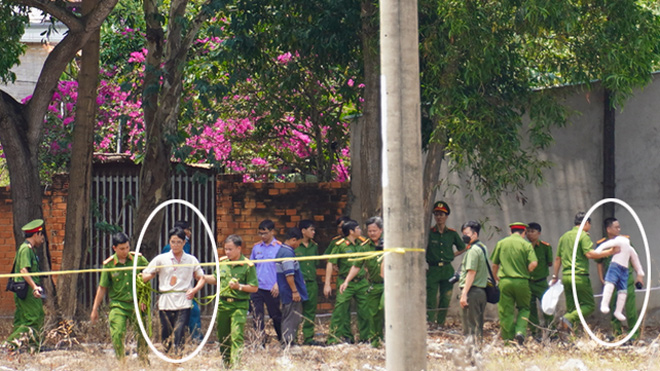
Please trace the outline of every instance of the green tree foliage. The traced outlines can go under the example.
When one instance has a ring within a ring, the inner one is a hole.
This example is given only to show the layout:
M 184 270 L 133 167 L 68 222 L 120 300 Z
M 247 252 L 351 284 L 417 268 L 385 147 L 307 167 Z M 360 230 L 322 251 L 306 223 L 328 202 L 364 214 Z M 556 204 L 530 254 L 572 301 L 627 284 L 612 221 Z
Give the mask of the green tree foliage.
M 3 45 L 0 55 L 0 79 L 3 83 L 14 82 L 16 77 L 14 73 L 9 70 L 19 63 L 19 58 L 25 51 L 26 45 L 19 42 L 24 32 L 28 19 L 26 12 L 24 7 L 18 7 L 14 4 L 6 2 L 1 2 L 0 7 L 0 38 Z
M 660 17 L 641 1 L 557 1 L 539 0 L 517 1 L 449 1 L 422 1 L 420 16 L 420 53 L 422 69 L 423 133 L 432 150 L 441 157 L 448 156 L 452 170 L 464 172 L 470 185 L 494 202 L 502 192 L 523 190 L 527 183 L 542 181 L 542 169 L 550 164 L 537 158 L 536 152 L 552 144 L 550 128 L 566 124 L 567 113 L 552 92 L 544 89 L 559 84 L 589 83 L 597 78 L 619 98 L 619 103 L 636 88 L 649 82 L 659 54 Z M 528 117 L 529 123 L 523 126 L 523 117 Z

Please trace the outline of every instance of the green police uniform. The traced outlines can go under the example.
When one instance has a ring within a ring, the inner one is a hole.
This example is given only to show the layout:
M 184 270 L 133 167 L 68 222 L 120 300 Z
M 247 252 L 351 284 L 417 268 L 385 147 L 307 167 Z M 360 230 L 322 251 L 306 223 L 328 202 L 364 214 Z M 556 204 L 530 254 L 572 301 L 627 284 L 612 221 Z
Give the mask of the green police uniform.
M 130 252 L 125 262 L 121 263 L 115 254 L 110 257 L 103 262 L 104 271 L 101 272 L 99 286 L 108 289 L 110 301 L 110 308 L 108 319 L 113 347 L 117 358 L 121 359 L 125 357 L 124 346 L 124 340 L 128 321 L 132 322 L 136 333 L 138 349 L 138 354 L 141 360 L 146 360 L 147 356 L 147 344 L 141 333 L 139 326 L 136 320 L 132 291 L 132 272 L 127 270 L 119 271 L 109 271 L 114 268 L 132 267 L 135 256 L 135 252 Z M 137 265 L 145 267 L 148 265 L 148 260 L 139 254 L 137 257 Z M 142 314 L 142 319 L 145 323 L 147 316 Z
M 629 272 L 627 284 L 627 294 L 625 306 L 625 313 L 630 329 L 637 322 L 638 318 L 635 289 L 635 281 L 632 264 L 630 262 L 629 267 Z M 611 321 L 614 337 L 622 334 L 621 322 L 614 317 L 613 315 L 616 305 L 616 295 L 613 295 L 610 304 Z M 608 257 L 596 260 L 596 262 L 602 264 L 603 275 L 608 270 L 612 257 Z M 635 339 L 635 340 L 639 338 L 639 328 L 630 339 Z M 603 238 L 597 242 L 597 246 L 608 240 L 607 238 Z M 624 237 L 629 238 L 629 236 L 624 235 Z
M 469 336 L 475 336 L 480 341 L 483 337 L 483 332 L 484 314 L 487 303 L 485 289 L 488 283 L 489 273 L 488 263 L 486 255 L 487 248 L 481 241 L 477 240 L 472 245 L 463 258 L 461 265 L 461 275 L 459 281 L 459 288 L 464 289 L 466 282 L 468 270 L 475 271 L 475 277 L 471 287 L 467 294 L 468 307 L 462 309 L 461 314 L 464 335 Z
M 29 339 L 30 346 L 39 349 L 44 322 L 44 313 L 42 299 L 34 297 L 32 288 L 28 286 L 27 295 L 24 299 L 20 299 L 16 293 L 14 293 L 15 310 L 14 321 L 13 323 L 14 327 L 12 332 L 7 339 L 7 343 L 12 344 L 14 340 L 18 341 L 26 333 Z M 27 268 L 28 272 L 33 273 L 40 272 L 37 255 L 31 246 L 26 240 L 20 247 L 16 255 L 14 273 L 20 273 L 21 269 Z M 31 276 L 34 283 L 39 287 L 41 280 L 41 276 Z M 15 277 L 13 281 L 18 282 L 25 281 L 23 277 Z
M 525 335 L 530 311 L 529 307 L 531 296 L 529 286 L 530 273 L 527 266 L 537 260 L 532 245 L 516 232 L 511 235 L 499 241 L 496 246 L 491 257 L 492 263 L 499 265 L 498 275 L 501 294 L 498 309 L 501 331 L 501 339 L 506 340 L 512 340 L 516 334 Z M 514 316 L 514 306 L 518 310 L 517 317 Z
M 578 300 L 582 313 L 585 318 L 594 312 L 595 308 L 595 302 L 592 288 L 589 276 L 589 261 L 585 254 L 590 251 L 592 251 L 593 245 L 588 233 L 583 231 L 578 242 L 575 264 L 575 283 Z M 571 322 L 574 328 L 579 322 L 579 317 L 574 300 L 573 295 L 571 271 L 572 267 L 572 256 L 575 242 L 580 226 L 576 226 L 560 237 L 557 250 L 557 256 L 561 259 L 562 269 L 562 281 L 566 303 L 567 312 L 563 317 Z
M 302 324 L 303 342 L 305 344 L 313 343 L 315 331 L 315 323 L 316 311 L 318 303 L 317 261 L 307 260 L 309 261 L 299 261 L 300 266 L 304 279 L 308 295 L 308 299 L 302 303 L 302 308 L 304 320 Z M 310 256 L 314 256 L 318 255 L 318 246 L 315 241 L 311 240 L 307 246 L 302 243 L 295 250 L 296 257 Z
M 453 276 L 455 271 L 451 263 L 454 258 L 453 245 L 460 251 L 465 250 L 465 244 L 462 240 L 460 235 L 454 230 L 446 227 L 443 231 L 439 231 L 436 225 L 429 232 L 428 246 L 426 252 L 426 261 L 429 267 L 427 271 L 426 280 L 427 302 L 427 322 L 436 322 L 442 326 L 445 321 L 453 289 L 453 284 L 447 281 Z M 438 303 L 438 292 L 440 297 Z
M 353 266 L 366 270 L 366 275 L 369 286 L 367 292 L 367 299 L 368 317 L 370 324 L 370 339 L 373 346 L 378 347 L 383 338 L 384 314 L 384 308 L 380 305 L 384 292 L 384 280 L 380 274 L 382 261 L 375 257 L 370 259 L 355 261 Z M 359 246 L 362 252 L 376 251 L 377 247 L 371 239 L 367 239 Z
M 358 326 L 361 341 L 366 341 L 369 337 L 370 330 L 367 303 L 367 292 L 369 285 L 366 279 L 364 270 L 361 270 L 349 284 L 345 291 L 341 293 L 337 290 L 335 305 L 332 314 L 330 326 L 330 335 L 327 342 L 329 344 L 333 344 L 343 339 L 352 342 L 353 338 L 350 323 L 350 307 L 351 299 L 355 298 L 357 304 Z M 353 263 L 348 261 L 349 258 L 335 258 L 328 260 L 333 264 L 338 266 L 338 273 L 336 286 L 339 288 L 345 280 Z M 340 254 L 360 252 L 359 244 L 365 239 L 356 239 L 355 243 L 351 243 L 349 239 L 342 239 L 338 241 L 333 250 L 333 254 Z
M 222 354 L 225 365 L 229 366 L 238 364 L 240 360 L 244 341 L 244 329 L 248 312 L 250 295 L 248 292 L 230 289 L 229 284 L 232 279 L 236 279 L 239 284 L 258 287 L 258 282 L 255 265 L 241 254 L 239 261 L 245 261 L 241 264 L 225 265 L 220 265 L 219 278 L 217 272 L 214 272 L 214 276 L 218 279 L 219 295 L 220 297 L 217 318 L 217 336 L 220 343 L 220 350 Z
M 538 260 L 538 266 L 531 272 L 529 285 L 531 294 L 529 323 L 531 323 L 529 327 L 531 333 L 535 334 L 539 333 L 538 329 L 539 321 L 537 302 L 542 300 L 543 295 L 547 290 L 549 286 L 547 280 L 549 273 L 549 268 L 553 263 L 553 257 L 552 246 L 548 243 L 544 241 L 538 241 L 533 247 Z M 546 326 L 552 322 L 553 316 L 543 314 Z

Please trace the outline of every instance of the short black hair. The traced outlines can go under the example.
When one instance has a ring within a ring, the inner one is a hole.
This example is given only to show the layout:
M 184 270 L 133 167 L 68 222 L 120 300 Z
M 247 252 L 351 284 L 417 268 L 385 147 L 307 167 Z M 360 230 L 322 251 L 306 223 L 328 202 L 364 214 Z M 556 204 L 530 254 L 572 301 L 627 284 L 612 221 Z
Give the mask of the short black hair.
M 184 242 L 186 239 L 186 235 L 183 229 L 182 229 L 178 227 L 173 227 L 175 228 L 170 229 L 168 233 L 168 242 L 170 238 L 171 239 L 172 236 L 176 236 L 183 240 Z
M 242 238 L 239 235 L 235 234 L 231 234 L 233 235 L 229 235 L 225 240 L 225 243 L 232 242 L 235 246 L 240 247 L 242 246 L 243 242 Z
M 350 232 L 355 230 L 359 225 L 356 221 L 352 220 L 349 219 L 349 220 L 345 222 L 342 226 L 342 232 L 346 238 L 350 233 Z
M 337 227 L 341 225 L 341 224 L 351 220 L 350 217 L 346 216 L 340 216 L 336 221 L 336 225 Z
M 610 227 L 616 221 L 618 221 L 618 219 L 613 217 L 608 217 L 603 221 L 603 225 L 604 229 L 606 229 Z
M 315 225 L 313 221 L 308 219 L 306 219 L 299 222 L 299 229 L 301 230 L 309 228 L 314 226 Z
M 529 224 L 528 222 L 528 229 L 533 229 L 539 232 L 543 231 L 542 230 L 541 225 L 538 223 L 534 222 L 530 222 Z
M 261 222 L 260 223 L 258 227 L 259 230 L 272 230 L 276 227 L 275 226 L 273 221 L 269 219 L 266 219 Z
M 466 222 L 462 225 L 461 230 L 462 231 L 467 228 L 469 228 L 475 233 L 476 233 L 478 236 L 481 228 L 481 224 L 476 221 L 471 220 L 471 221 Z
M 575 215 L 574 222 L 575 225 L 580 225 L 585 217 L 586 215 L 586 213 L 581 211 Z M 588 218 L 587 221 L 590 222 L 591 222 L 591 218 Z
M 303 238 L 302 233 L 300 229 L 296 227 L 291 227 L 287 232 L 286 237 L 287 241 L 289 239 L 301 239 Z
M 190 224 L 188 221 L 184 220 L 180 220 L 176 222 L 175 221 L 174 227 L 178 227 L 184 230 L 186 229 L 190 229 Z
M 121 244 L 123 244 L 129 241 L 129 237 L 123 232 L 119 232 L 112 235 L 112 247 L 117 246 Z
M 376 216 L 369 218 L 365 223 L 365 224 L 368 228 L 369 225 L 375 224 L 378 228 L 382 230 L 383 228 L 383 222 L 382 218 L 378 216 Z

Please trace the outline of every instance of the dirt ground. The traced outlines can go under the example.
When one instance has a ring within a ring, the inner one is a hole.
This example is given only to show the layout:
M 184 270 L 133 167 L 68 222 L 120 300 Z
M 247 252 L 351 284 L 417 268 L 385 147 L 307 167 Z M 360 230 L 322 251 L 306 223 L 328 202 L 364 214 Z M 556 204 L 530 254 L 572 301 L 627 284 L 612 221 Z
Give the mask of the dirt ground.
M 529 337 L 523 346 L 504 344 L 498 337 L 498 326 L 491 322 L 486 322 L 484 341 L 480 350 L 465 345 L 460 323 L 450 322 L 446 327 L 439 329 L 429 329 L 427 340 L 427 364 L 429 370 L 481 370 L 532 371 L 551 370 L 555 371 L 618 370 L 660 370 L 658 328 L 645 327 L 641 342 L 615 348 L 604 348 L 586 336 L 571 336 L 559 333 L 556 338 L 537 341 Z M 107 323 L 102 320 L 93 325 L 87 321 L 80 322 L 69 336 L 63 335 L 64 331 L 46 341 L 42 352 L 37 354 L 22 353 L 0 352 L 0 371 L 13 370 L 105 370 L 109 369 L 138 370 L 218 370 L 223 369 L 214 330 L 209 342 L 196 357 L 184 364 L 171 364 L 161 360 L 153 353 L 149 353 L 150 365 L 146 367 L 138 363 L 135 351 L 134 334 L 129 334 L 127 350 L 130 354 L 122 364 L 117 361 L 111 348 Z M 267 327 L 271 340 L 264 349 L 255 345 L 253 327 L 248 322 L 246 345 L 241 365 L 236 370 L 385 370 L 385 347 L 376 349 L 367 344 L 344 344 L 327 347 L 315 346 L 301 346 L 283 349 L 277 343 L 271 326 Z M 327 330 L 327 318 L 320 318 L 317 328 L 317 341 L 324 341 Z M 0 338 L 5 338 L 11 330 L 11 318 L 5 318 L 0 323 Z M 186 352 L 192 352 L 192 345 L 187 345 Z M 208 326 L 209 319 L 204 319 L 203 325 Z

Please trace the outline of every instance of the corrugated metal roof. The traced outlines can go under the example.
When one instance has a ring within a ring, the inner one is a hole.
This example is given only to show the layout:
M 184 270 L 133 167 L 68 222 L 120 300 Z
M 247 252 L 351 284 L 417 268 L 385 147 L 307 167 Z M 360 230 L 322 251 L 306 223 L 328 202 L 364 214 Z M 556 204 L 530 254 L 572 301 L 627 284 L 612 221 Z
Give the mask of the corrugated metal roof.
M 50 22 L 48 18 L 44 18 L 41 10 L 34 8 L 30 8 L 29 18 L 30 22 L 20 42 L 29 43 L 43 43 L 41 42 L 57 43 L 62 40 L 68 29 L 62 22 L 56 22 L 56 28 L 57 32 L 51 32 L 51 35 L 47 39 L 46 35 Z

